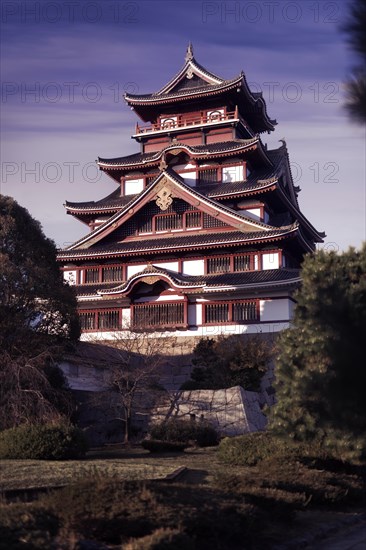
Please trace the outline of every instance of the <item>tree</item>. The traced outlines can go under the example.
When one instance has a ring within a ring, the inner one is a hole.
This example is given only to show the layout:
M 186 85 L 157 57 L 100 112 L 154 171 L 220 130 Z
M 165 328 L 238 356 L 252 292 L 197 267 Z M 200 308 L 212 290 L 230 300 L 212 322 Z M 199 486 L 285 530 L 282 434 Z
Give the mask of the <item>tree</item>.
M 24 423 L 45 422 L 71 416 L 71 397 L 64 378 L 56 363 L 61 358 L 65 348 L 70 345 L 70 341 L 78 338 L 80 331 L 76 308 L 76 299 L 73 289 L 63 284 L 62 276 L 56 262 L 56 248 L 53 242 L 45 237 L 39 223 L 31 217 L 27 210 L 18 205 L 12 198 L 0 196 L 0 345 L 2 351 L 0 357 L 0 429 L 11 427 Z
M 350 117 L 354 122 L 364 124 L 366 121 L 366 34 L 365 30 L 366 26 L 366 0 L 354 0 L 350 6 L 349 17 L 343 29 L 348 35 L 348 42 L 358 57 L 359 61 L 358 65 L 354 68 L 346 84 L 346 108 Z
M 227 337 L 223 336 L 216 339 L 201 339 L 194 349 L 192 362 L 195 367 L 191 374 L 191 380 L 183 384 L 182 390 L 205 389 L 223 389 L 238 385 L 249 391 L 259 391 L 261 379 L 268 367 L 272 354 L 272 346 L 260 336 L 248 336 L 232 335 Z
M 76 309 L 76 298 L 72 288 L 63 283 L 62 276 L 56 262 L 56 248 L 53 242 L 45 236 L 38 221 L 34 220 L 26 210 L 10 197 L 0 196 L 0 345 L 9 351 L 29 330 L 77 339 L 80 333 L 79 324 Z
M 131 435 L 133 414 L 137 413 L 147 415 L 158 399 L 167 393 L 159 383 L 160 373 L 160 368 L 173 348 L 175 339 L 164 334 L 154 334 L 148 329 L 143 330 L 141 325 L 138 330 L 131 325 L 123 331 L 115 334 L 114 338 L 111 342 L 111 346 L 118 350 L 118 358 L 107 368 L 104 376 L 106 389 L 101 395 L 102 405 L 107 406 L 112 413 L 114 418 L 123 422 L 124 426 L 124 442 L 128 443 Z
M 365 397 L 366 377 L 364 344 L 366 320 L 366 244 L 359 252 L 351 248 L 343 254 L 321 251 L 306 257 L 302 267 L 302 288 L 298 293 L 293 326 L 283 333 L 279 342 L 279 355 L 276 367 L 276 391 L 277 403 L 272 411 L 271 426 L 275 431 L 301 441 L 320 441 L 326 446 L 344 448 L 354 445 L 366 453 L 366 402 Z

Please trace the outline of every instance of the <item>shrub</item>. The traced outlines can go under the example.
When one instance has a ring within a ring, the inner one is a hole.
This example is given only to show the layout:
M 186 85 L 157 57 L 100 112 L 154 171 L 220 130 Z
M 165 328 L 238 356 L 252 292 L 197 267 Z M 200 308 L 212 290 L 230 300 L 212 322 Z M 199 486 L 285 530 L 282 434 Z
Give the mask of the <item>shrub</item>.
M 175 442 L 175 441 L 188 443 L 189 441 L 193 441 L 195 438 L 195 433 L 196 427 L 195 423 L 191 421 L 187 421 L 173 418 L 162 422 L 158 424 L 155 424 L 151 427 L 150 432 L 151 438 L 163 441 L 168 441 Z
M 286 458 L 296 455 L 296 449 L 295 445 L 284 441 L 267 432 L 257 432 L 241 436 L 223 439 L 219 446 L 218 453 L 220 460 L 226 463 L 231 464 L 247 466 L 252 466 L 263 460 Z
M 0 530 L 1 534 L 0 541 L 0 550 L 14 550 L 44 548 L 52 548 L 52 541 L 58 530 L 59 524 L 58 520 L 54 514 L 37 503 L 14 503 L 6 506 L 3 502 L 0 506 Z
M 216 429 L 211 425 L 207 423 L 202 423 L 197 425 L 195 440 L 199 447 L 207 447 L 219 445 L 220 437 Z
M 143 448 L 153 453 L 166 452 L 183 452 L 185 448 L 187 448 L 189 444 L 182 442 L 176 442 L 164 441 L 152 439 L 143 440 L 141 444 Z
M 76 459 L 84 456 L 87 450 L 87 444 L 83 433 L 76 427 L 69 425 L 55 425 L 46 424 L 42 425 L 23 425 L 0 432 L 0 459 L 34 459 L 55 460 Z
M 197 422 L 173 418 L 152 426 L 150 432 L 152 439 L 174 442 L 194 443 L 201 447 L 213 446 L 218 444 L 219 440 L 219 435 L 215 428 L 210 424 L 206 422 Z

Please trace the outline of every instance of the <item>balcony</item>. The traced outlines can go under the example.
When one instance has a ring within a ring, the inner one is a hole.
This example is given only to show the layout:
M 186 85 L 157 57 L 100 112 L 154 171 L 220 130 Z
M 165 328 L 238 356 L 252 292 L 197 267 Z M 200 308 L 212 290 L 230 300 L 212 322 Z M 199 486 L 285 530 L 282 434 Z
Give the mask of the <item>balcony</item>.
M 239 115 L 237 107 L 236 107 L 235 111 L 227 112 L 223 109 L 212 110 L 194 114 L 188 116 L 180 115 L 174 115 L 163 117 L 155 124 L 143 125 L 136 124 L 135 134 L 132 136 L 136 138 L 153 134 L 177 132 L 178 133 L 185 130 L 189 130 L 204 127 L 209 127 L 227 124 L 229 122 L 241 122 L 251 135 L 252 133 L 243 118 Z

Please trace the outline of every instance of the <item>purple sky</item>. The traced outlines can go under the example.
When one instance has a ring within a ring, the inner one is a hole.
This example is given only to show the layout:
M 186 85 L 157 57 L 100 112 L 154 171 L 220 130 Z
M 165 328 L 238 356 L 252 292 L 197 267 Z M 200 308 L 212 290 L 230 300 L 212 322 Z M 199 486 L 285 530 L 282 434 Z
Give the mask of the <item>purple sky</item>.
M 295 181 L 302 189 L 299 199 L 302 210 L 316 228 L 327 233 L 324 246 L 333 249 L 347 249 L 349 245 L 359 247 L 365 236 L 365 129 L 350 124 L 342 108 L 343 83 L 350 68 L 355 61 L 338 28 L 345 17 L 349 2 L 261 0 L 239 2 L 79 0 L 3 0 L 1 7 L 2 47 L 1 52 L 2 101 L 1 106 L 1 192 L 14 197 L 42 223 L 45 232 L 60 248 L 86 234 L 86 226 L 66 215 L 63 206 L 64 200 L 79 201 L 100 199 L 115 189 L 112 180 L 97 171 L 94 162 L 97 156 L 108 157 L 127 155 L 139 150 L 139 145 L 130 139 L 137 118 L 123 102 L 123 91 L 146 93 L 158 90 L 182 67 L 188 41 L 192 40 L 197 61 L 221 77 L 233 78 L 243 69 L 253 91 L 263 90 L 269 116 L 279 122 L 274 133 L 261 135 L 270 148 L 279 146 L 278 139 L 286 138 Z

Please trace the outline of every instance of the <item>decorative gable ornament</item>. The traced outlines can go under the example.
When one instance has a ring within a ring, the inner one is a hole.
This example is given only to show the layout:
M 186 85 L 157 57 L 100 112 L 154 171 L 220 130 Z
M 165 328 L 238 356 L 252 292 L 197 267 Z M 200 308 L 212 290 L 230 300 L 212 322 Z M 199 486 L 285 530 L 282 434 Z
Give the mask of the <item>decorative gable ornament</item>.
M 171 190 L 168 186 L 164 186 L 157 194 L 156 203 L 159 208 L 163 211 L 167 210 L 172 203 L 173 199 Z

